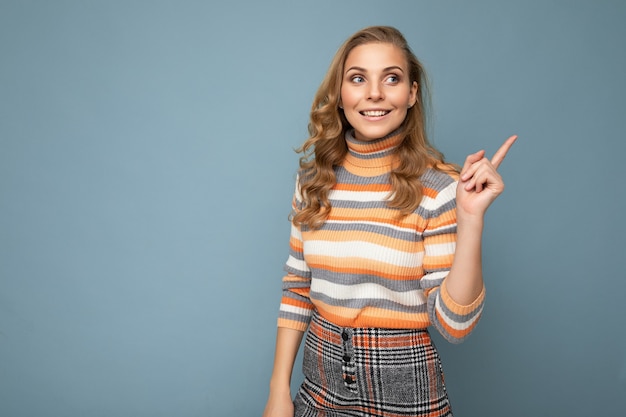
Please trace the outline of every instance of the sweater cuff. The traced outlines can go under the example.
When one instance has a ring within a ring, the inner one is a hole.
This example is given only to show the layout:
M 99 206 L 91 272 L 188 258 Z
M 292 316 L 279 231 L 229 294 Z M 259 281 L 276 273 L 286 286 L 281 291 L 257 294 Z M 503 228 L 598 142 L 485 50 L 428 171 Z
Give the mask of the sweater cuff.
M 484 283 L 481 292 L 473 302 L 467 305 L 459 304 L 452 299 L 447 290 L 446 280 L 444 280 L 441 285 L 440 290 L 440 294 L 441 300 L 445 306 L 446 306 L 453 312 L 460 315 L 466 315 L 471 313 L 477 310 L 484 301 L 485 297 L 485 288 Z
M 303 322 L 295 320 L 291 320 L 283 318 L 278 318 L 277 323 L 277 327 L 282 328 L 287 328 L 304 332 L 308 329 L 309 323 L 307 322 Z

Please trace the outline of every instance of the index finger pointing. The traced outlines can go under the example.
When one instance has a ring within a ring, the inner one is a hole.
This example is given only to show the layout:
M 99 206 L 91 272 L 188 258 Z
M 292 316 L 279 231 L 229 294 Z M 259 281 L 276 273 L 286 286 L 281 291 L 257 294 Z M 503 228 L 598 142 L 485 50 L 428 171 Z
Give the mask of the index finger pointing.
M 507 153 L 513 144 L 516 140 L 518 136 L 514 135 L 509 137 L 493 156 L 491 160 L 492 165 L 497 169 L 501 163 L 504 159 Z

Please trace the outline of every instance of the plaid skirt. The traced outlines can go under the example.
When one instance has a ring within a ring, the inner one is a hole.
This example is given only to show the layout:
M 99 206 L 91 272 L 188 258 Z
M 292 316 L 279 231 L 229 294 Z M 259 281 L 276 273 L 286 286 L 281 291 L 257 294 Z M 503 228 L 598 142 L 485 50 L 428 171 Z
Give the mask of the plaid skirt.
M 303 357 L 303 371 L 305 378 L 294 400 L 295 417 L 409 417 L 426 416 L 431 417 L 452 416 L 439 356 L 426 329 L 341 328 L 331 323 L 314 313 L 305 342 Z

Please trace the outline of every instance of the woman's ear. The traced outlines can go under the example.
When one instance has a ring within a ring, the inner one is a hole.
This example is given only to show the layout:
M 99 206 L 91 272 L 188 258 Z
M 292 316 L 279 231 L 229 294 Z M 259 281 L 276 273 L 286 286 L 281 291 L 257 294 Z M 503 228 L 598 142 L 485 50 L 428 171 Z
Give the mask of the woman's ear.
M 417 94 L 419 87 L 418 83 L 415 80 L 412 84 L 410 93 L 409 98 L 408 108 L 411 108 L 417 101 Z

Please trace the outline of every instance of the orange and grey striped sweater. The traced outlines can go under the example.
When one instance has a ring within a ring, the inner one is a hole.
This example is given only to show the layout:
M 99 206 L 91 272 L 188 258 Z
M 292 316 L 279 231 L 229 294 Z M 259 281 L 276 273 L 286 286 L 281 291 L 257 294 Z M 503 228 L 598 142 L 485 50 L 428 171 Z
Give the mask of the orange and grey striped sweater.
M 457 179 L 448 174 L 429 168 L 421 178 L 424 196 L 418 208 L 409 216 L 398 218 L 396 209 L 388 208 L 386 202 L 390 193 L 389 172 L 394 158 L 393 151 L 401 139 L 397 134 L 370 142 L 359 142 L 350 133 L 346 135 L 348 153 L 342 165 L 336 168 L 337 183 L 328 195 L 332 207 L 328 218 L 322 227 L 315 230 L 292 225 L 289 256 L 285 266 L 287 274 L 283 279 L 283 293 L 277 326 L 306 331 L 314 308 L 323 317 L 341 327 L 425 328 L 432 324 L 450 342 L 460 342 L 472 331 L 480 317 L 484 302 L 484 290 L 471 305 L 460 305 L 454 302 L 447 292 L 445 279 L 451 267 L 456 243 L 456 191 Z M 295 210 L 301 202 L 297 186 L 293 202 Z

